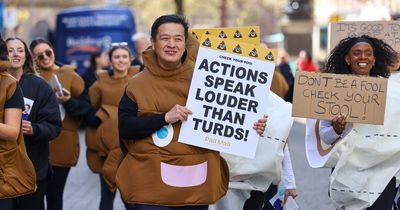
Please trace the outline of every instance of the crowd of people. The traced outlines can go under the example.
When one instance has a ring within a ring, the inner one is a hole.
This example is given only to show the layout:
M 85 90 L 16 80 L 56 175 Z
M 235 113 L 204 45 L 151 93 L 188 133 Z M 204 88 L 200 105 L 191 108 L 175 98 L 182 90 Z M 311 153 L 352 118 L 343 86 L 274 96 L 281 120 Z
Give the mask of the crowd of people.
M 151 36 L 141 33 L 134 35 L 136 55 L 123 43 L 113 44 L 107 52 L 94 52 L 90 60 L 92 64 L 82 77 L 77 74 L 74 66 L 60 65 L 55 61 L 54 48 L 50 42 L 42 38 L 36 38 L 28 45 L 19 37 L 0 38 L 0 210 L 18 210 L 35 209 L 63 210 L 63 193 L 70 169 L 77 164 L 79 153 L 79 129 L 84 127 L 87 147 L 86 155 L 88 167 L 99 176 L 101 187 L 99 210 L 112 210 L 116 191 L 120 191 L 126 209 L 143 210 L 202 210 L 228 196 L 230 177 L 227 161 L 218 152 L 181 143 L 177 140 L 181 125 L 193 111 L 185 107 L 199 46 L 198 41 L 189 34 L 186 19 L 176 15 L 165 15 L 156 19 L 151 28 Z M 297 64 L 299 71 L 323 72 L 341 74 L 350 74 L 388 78 L 391 70 L 399 70 L 399 56 L 390 46 L 378 39 L 366 36 L 343 39 L 332 51 L 325 66 L 317 68 L 307 51 L 301 51 Z M 280 61 L 275 70 L 271 87 L 271 91 L 287 102 L 293 102 L 294 76 L 286 54 L 283 50 L 279 55 Z M 329 120 L 321 121 L 321 139 L 328 144 L 334 144 L 348 134 L 352 128 L 352 124 L 346 122 L 346 116 L 341 115 Z M 286 189 L 284 204 L 288 196 L 295 198 L 298 194 L 290 158 L 288 138 L 280 150 L 280 178 Z M 266 190 L 252 190 L 238 210 L 275 209 L 269 201 L 276 193 L 278 182 L 274 182 Z M 396 192 L 396 181 L 393 175 L 377 201 L 367 209 L 390 209 Z M 173 134 L 169 144 L 160 146 L 153 142 L 153 134 L 162 129 L 173 129 Z M 262 137 L 268 128 L 268 117 L 262 113 L 252 127 Z M 171 176 L 181 174 L 178 179 Z

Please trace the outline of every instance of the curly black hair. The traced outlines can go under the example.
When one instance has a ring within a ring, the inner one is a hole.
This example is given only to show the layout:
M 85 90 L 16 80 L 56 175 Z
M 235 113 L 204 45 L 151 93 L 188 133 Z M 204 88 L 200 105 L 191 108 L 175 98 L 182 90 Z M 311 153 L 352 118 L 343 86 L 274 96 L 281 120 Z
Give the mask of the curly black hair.
M 352 46 L 353 46 L 361 39 L 366 40 L 372 47 L 374 51 L 375 63 L 370 72 L 370 76 L 380 76 L 386 78 L 390 76 L 390 72 L 389 67 L 396 63 L 397 57 L 397 52 L 389 45 L 383 41 L 379 39 L 371 37 L 367 35 L 363 35 L 361 36 L 353 37 L 349 37 L 341 40 L 337 46 L 331 51 L 326 64 L 322 71 L 327 73 L 346 74 L 352 74 L 351 67 L 345 62 L 345 57 L 349 52 Z

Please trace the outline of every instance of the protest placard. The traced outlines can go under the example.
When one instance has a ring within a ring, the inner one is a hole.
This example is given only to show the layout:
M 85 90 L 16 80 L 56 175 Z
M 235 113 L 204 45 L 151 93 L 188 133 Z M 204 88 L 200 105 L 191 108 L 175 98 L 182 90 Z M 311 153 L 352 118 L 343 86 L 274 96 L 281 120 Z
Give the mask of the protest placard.
M 384 120 L 387 86 L 387 79 L 383 78 L 339 74 L 317 73 L 313 73 L 298 71 L 295 78 L 295 84 L 292 110 L 293 116 L 298 117 L 319 119 L 326 120 L 331 120 L 336 116 L 343 114 L 347 116 L 347 122 L 353 122 L 369 124 L 383 124 Z
M 253 128 L 253 124 L 265 114 L 266 106 L 266 102 L 269 91 L 276 62 L 277 51 L 227 39 L 223 39 L 212 36 L 203 36 L 200 40 L 200 47 L 196 62 L 186 107 L 194 112 L 182 125 L 179 137 L 179 142 L 185 143 L 201 147 L 215 150 L 244 157 L 253 158 L 255 154 L 259 136 Z
M 329 41 L 328 50 L 330 51 L 343 39 L 347 37 L 352 37 L 364 35 L 367 35 L 383 40 L 399 53 L 400 51 L 400 21 L 346 21 L 340 22 L 331 23 L 329 27 Z
M 221 28 L 217 28 L 195 29 L 190 29 L 189 32 L 193 34 L 197 39 L 200 39 L 202 35 L 206 35 L 217 36 L 220 38 L 225 39 L 233 39 L 240 42 L 251 43 L 249 44 L 259 45 L 260 43 L 260 30 L 259 26 L 246 26 L 244 27 L 237 27 Z

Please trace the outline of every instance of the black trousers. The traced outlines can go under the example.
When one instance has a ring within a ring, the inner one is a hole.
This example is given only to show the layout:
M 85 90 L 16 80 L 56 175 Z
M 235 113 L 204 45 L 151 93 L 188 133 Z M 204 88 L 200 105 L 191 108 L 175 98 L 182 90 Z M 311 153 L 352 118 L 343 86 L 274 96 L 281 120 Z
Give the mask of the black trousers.
M 140 205 L 135 205 L 135 206 L 134 210 L 208 210 L 208 205 L 198 206 L 190 206 L 174 207 L 160 206 L 148 205 L 144 205 L 138 204 Z
M 251 191 L 251 195 L 249 199 L 247 200 L 246 201 L 244 205 L 243 210 L 274 210 L 274 208 L 269 201 L 277 192 L 277 190 L 278 186 L 276 185 L 271 184 L 267 191 L 266 192 L 258 191 Z
M 43 204 L 44 196 L 46 192 L 47 184 L 47 179 L 43 179 L 45 180 L 38 181 L 37 184 L 37 188 L 35 192 L 30 194 L 21 196 L 16 198 L 16 204 L 14 210 L 18 210 L 35 209 L 39 210 L 43 208 Z
M 16 199 L 14 198 L 9 198 L 7 199 L 0 199 L 0 209 L 3 210 L 13 210 L 14 207 L 16 203 Z
M 53 172 L 53 176 L 50 180 L 47 186 L 46 200 L 47 202 L 47 210 L 62 210 L 63 208 L 63 196 L 65 185 L 68 175 L 70 171 L 70 167 L 62 167 L 52 166 Z
M 46 190 L 47 180 L 45 179 L 46 180 L 39 181 L 35 184 L 37 184 L 37 188 L 35 192 L 25 195 L 13 198 L 5 199 L 0 199 L 0 210 L 25 210 L 30 209 L 35 210 L 39 210 L 43 209 L 43 201 Z
M 100 180 L 101 194 L 99 210 L 113 210 L 113 206 L 115 195 L 116 193 L 109 190 L 105 181 L 102 175 L 100 173 L 99 178 L 100 176 Z

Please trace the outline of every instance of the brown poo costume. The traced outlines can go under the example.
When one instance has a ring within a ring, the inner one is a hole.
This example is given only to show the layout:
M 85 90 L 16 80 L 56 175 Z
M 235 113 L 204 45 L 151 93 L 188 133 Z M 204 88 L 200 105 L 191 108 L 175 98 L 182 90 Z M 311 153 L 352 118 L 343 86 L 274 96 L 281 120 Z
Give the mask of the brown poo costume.
M 100 118 L 102 123 L 96 130 L 91 128 L 87 128 L 88 134 L 86 135 L 87 151 L 87 162 L 92 171 L 96 173 L 102 173 L 105 180 L 110 190 L 115 191 L 116 190 L 115 177 L 117 169 L 122 159 L 122 152 L 119 145 L 118 122 L 118 106 L 124 92 L 129 79 L 135 74 L 139 72 L 140 68 L 138 67 L 131 67 L 128 71 L 127 77 L 116 79 L 112 78 L 107 70 L 97 73 L 97 81 L 90 87 L 89 94 L 92 105 L 98 110 L 96 116 Z
M 51 165 L 61 167 L 68 167 L 75 166 L 77 163 L 79 155 L 79 138 L 78 131 L 80 122 L 79 119 L 72 117 L 67 112 L 63 121 L 63 129 L 58 137 L 50 142 L 50 159 Z M 57 69 L 51 70 L 41 70 L 40 75 L 49 83 L 50 83 L 52 75 L 56 74 L 63 88 L 67 89 L 71 94 L 71 98 L 77 98 L 83 93 L 84 89 L 84 82 L 82 78 L 75 72 L 75 67 L 66 65 Z
M 155 145 L 156 138 L 151 136 L 138 140 L 124 140 L 129 151 L 117 171 L 116 182 L 125 202 L 132 203 L 173 206 L 196 205 L 206 205 L 214 203 L 224 196 L 227 190 L 229 174 L 227 165 L 217 152 L 188 145 L 177 142 L 181 125 L 180 121 L 172 125 L 173 129 L 168 132 L 172 140 L 168 145 L 161 147 Z M 144 56 L 145 69 L 129 81 L 126 92 L 129 98 L 138 105 L 138 116 L 144 116 L 168 112 L 176 104 L 185 105 L 186 103 L 195 63 L 196 54 L 198 50 L 198 42 L 193 37 L 189 37 L 186 43 L 186 47 L 188 54 L 183 64 L 179 68 L 171 70 L 164 70 L 158 65 L 155 52 L 151 50 L 145 51 Z
M 31 193 L 35 191 L 36 187 L 36 176 L 34 167 L 27 154 L 24 142 L 22 130 L 21 129 L 17 141 L 10 141 L 0 140 L 0 199 L 11 198 Z M 4 124 L 4 106 L 6 101 L 13 96 L 16 89 L 16 80 L 4 70 L 10 67 L 10 63 L 7 61 L 0 61 L 0 122 Z

